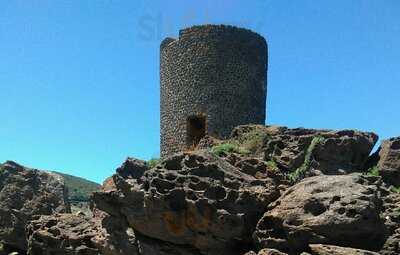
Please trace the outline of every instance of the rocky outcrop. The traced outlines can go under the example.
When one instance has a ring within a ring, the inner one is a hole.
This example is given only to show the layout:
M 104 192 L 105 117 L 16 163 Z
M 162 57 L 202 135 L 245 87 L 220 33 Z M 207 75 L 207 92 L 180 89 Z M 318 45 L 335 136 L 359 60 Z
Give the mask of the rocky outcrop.
M 43 216 L 38 219 L 31 222 L 27 229 L 29 240 L 28 239 L 29 246 L 28 255 L 49 255 L 53 254 L 64 255 L 95 255 L 99 254 L 106 255 L 123 255 L 128 254 L 135 255 L 139 254 L 138 248 L 135 236 L 132 229 L 128 227 L 123 220 L 103 214 L 102 217 L 90 218 L 81 215 L 69 214 L 56 214 L 58 215 Z
M 71 214 L 59 214 L 61 215 L 47 216 L 43 216 L 36 220 L 33 220 L 27 229 L 29 240 L 28 239 L 29 249 L 28 253 L 31 255 L 67 254 L 73 254 L 82 255 L 80 254 L 94 255 L 98 254 L 98 250 L 92 241 L 93 238 L 101 232 L 95 228 L 99 225 L 95 222 L 90 221 L 82 216 Z
M 291 252 L 306 251 L 308 245 L 314 243 L 335 245 L 376 251 L 381 248 L 386 238 L 386 231 L 384 223 L 380 217 L 382 201 L 380 197 L 379 184 L 376 178 L 362 176 L 358 174 L 331 176 L 320 176 L 308 178 L 290 188 L 275 202 L 258 223 L 254 238 L 259 247 L 274 248 L 282 251 Z
M 396 137 L 383 141 L 379 150 L 379 160 L 377 166 L 380 174 L 385 182 L 394 186 L 399 187 L 400 185 L 400 137 Z
M 33 219 L 27 226 L 29 255 L 47 254 L 74 255 L 84 254 L 121 255 L 125 254 L 140 255 L 299 255 L 349 254 L 354 255 L 400 255 L 400 195 L 391 181 L 396 179 L 394 170 L 398 165 L 396 139 L 386 140 L 378 153 L 368 156 L 377 139 L 376 134 L 350 130 L 339 131 L 304 129 L 289 129 L 285 127 L 249 125 L 236 128 L 228 141 L 204 136 L 196 150 L 176 154 L 155 163 L 129 158 L 118 168 L 113 176 L 105 180 L 100 191 L 93 193 L 91 218 L 82 214 L 65 214 L 67 203 L 50 203 L 56 208 L 44 213 L 33 213 L 26 222 Z M 10 162 L 6 166 L 17 174 L 11 174 L 10 170 L 2 171 L 0 175 L 0 184 L 18 180 L 30 180 L 26 171 L 22 174 L 15 170 L 22 167 Z M 30 188 L 7 189 L 12 190 L 7 197 L 29 197 Z M 353 173 L 366 171 L 367 167 L 377 166 L 387 185 L 371 173 Z M 45 203 L 52 201 L 62 193 L 52 189 L 58 186 L 50 181 L 52 195 L 45 195 Z M 33 177 L 29 182 L 40 183 L 32 188 L 41 195 L 44 177 Z M 13 215 L 14 210 L 1 216 L 0 224 L 14 224 L 9 215 Z M 38 199 L 36 192 L 29 203 L 15 201 L 28 208 Z M 11 203 L 4 195 L 0 203 Z
M 364 250 L 349 248 L 342 247 L 330 245 L 316 244 L 312 244 L 310 245 L 311 253 L 313 255 L 380 255 L 377 253 L 373 252 Z
M 94 193 L 95 207 L 112 215 L 126 218 L 129 225 L 139 233 L 148 237 L 179 245 L 183 245 L 195 248 L 204 253 L 240 254 L 240 248 L 252 244 L 250 238 L 258 219 L 266 209 L 267 205 L 279 197 L 278 181 L 272 178 L 259 179 L 253 176 L 244 173 L 224 160 L 205 152 L 178 154 L 165 160 L 155 168 L 145 171 L 142 176 L 136 175 L 137 167 L 131 167 L 132 174 L 127 174 L 128 178 L 124 178 L 118 174 L 113 177 L 117 190 L 113 191 Z
M 12 161 L 8 161 L 0 166 L 0 241 L 6 246 L 17 251 L 25 251 L 27 247 L 25 228 L 28 222 L 36 215 L 50 215 L 56 213 L 70 212 L 70 208 L 67 198 L 67 192 L 62 177 L 53 173 L 40 171 L 33 169 L 26 168 Z
M 116 173 L 123 178 L 131 178 L 136 179 L 141 177 L 144 173 L 149 168 L 146 161 L 141 160 L 129 157 L 126 160 L 118 169 L 117 167 Z
M 264 160 L 276 163 L 279 168 L 284 171 L 294 173 L 293 177 L 297 180 L 307 176 L 322 174 L 345 174 L 358 171 L 362 171 L 372 149 L 377 141 L 378 136 L 373 133 L 350 130 L 332 131 L 334 130 L 322 130 L 298 128 L 290 129 L 285 127 L 252 125 L 240 126 L 233 130 L 231 138 L 240 142 L 244 140 L 249 140 L 257 134 L 263 136 L 263 140 L 262 149 L 257 151 L 263 153 Z
M 191 248 L 172 244 L 135 234 L 134 230 L 128 226 L 124 219 L 110 216 L 104 213 L 99 217 L 98 213 L 95 218 L 88 218 L 82 215 L 66 214 L 60 214 L 48 216 L 43 216 L 38 219 L 31 222 L 27 229 L 29 240 L 28 255 L 50 255 L 54 254 L 61 255 L 96 255 L 100 254 L 105 255 L 173 255 L 201 255 Z

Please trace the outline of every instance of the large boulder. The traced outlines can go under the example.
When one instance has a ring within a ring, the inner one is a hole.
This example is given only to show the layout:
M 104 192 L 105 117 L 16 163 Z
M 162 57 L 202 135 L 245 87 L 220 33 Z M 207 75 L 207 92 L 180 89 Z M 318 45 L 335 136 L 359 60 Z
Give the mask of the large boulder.
M 358 171 L 362 171 L 370 153 L 378 139 L 377 135 L 373 133 L 354 130 L 343 130 L 339 131 L 310 129 L 300 128 L 290 129 L 286 127 L 252 125 L 246 125 L 235 128 L 232 133 L 231 138 L 240 142 L 240 143 L 259 140 L 261 136 L 263 141 L 261 144 L 262 148 L 254 151 L 263 154 L 265 161 L 271 161 L 278 165 L 281 170 L 296 173 L 295 179 L 301 179 L 302 177 L 320 174 L 344 174 Z
M 95 193 L 93 198 L 95 207 L 117 217 L 125 217 L 129 225 L 137 232 L 148 237 L 179 245 L 192 247 L 206 254 L 242 254 L 247 247 L 252 243 L 251 234 L 254 230 L 258 220 L 265 211 L 268 204 L 279 197 L 278 182 L 272 178 L 257 178 L 241 171 L 226 161 L 206 152 L 195 152 L 191 153 L 181 153 L 166 159 L 155 168 L 145 171 L 142 176 L 130 174 L 125 178 L 119 174 L 114 175 L 114 182 L 117 188 Z M 132 168 L 132 172 L 137 172 L 136 168 Z
M 88 218 L 82 215 L 66 214 L 60 214 L 48 216 L 42 216 L 29 224 L 27 229 L 29 241 L 29 246 L 28 255 L 50 255 L 54 254 L 61 255 L 96 255 L 100 254 L 105 255 L 168 255 L 172 254 L 181 255 L 201 255 L 192 249 L 149 238 L 135 233 L 133 229 L 128 226 L 124 219 L 110 216 L 103 212 L 99 218 L 99 211 L 95 218 Z
M 50 215 L 56 213 L 62 213 L 69 212 L 70 208 L 67 197 L 67 191 L 61 176 L 48 172 L 41 171 L 24 167 L 12 161 L 8 161 L 0 166 L 0 241 L 6 246 L 17 251 L 25 251 L 27 247 L 25 228 L 28 222 L 36 215 Z
M 335 246 L 331 245 L 316 244 L 312 244 L 310 245 L 311 253 L 313 255 L 379 255 L 378 253 L 365 250 L 356 249 L 344 247 Z
M 308 245 L 314 243 L 335 245 L 376 251 L 381 248 L 386 238 L 386 228 L 380 217 L 382 201 L 380 197 L 379 178 L 365 177 L 359 174 L 349 175 L 326 175 L 307 178 L 289 189 L 275 202 L 271 206 L 271 210 L 266 212 L 258 224 L 254 236 L 255 242 L 262 248 L 274 248 L 286 252 L 295 252 L 307 250 Z
M 379 154 L 378 169 L 380 174 L 385 182 L 394 186 L 399 187 L 400 185 L 400 137 L 396 137 L 383 141 L 379 150 Z
M 108 255 L 122 255 L 126 254 L 137 255 L 139 254 L 135 236 L 132 229 L 128 227 L 123 220 L 103 214 L 103 217 L 87 218 L 86 216 L 73 214 L 56 214 L 58 215 L 44 216 L 32 221 L 27 227 L 28 237 L 28 255 L 49 255 L 53 254 L 64 255 L 95 255 L 99 254 Z

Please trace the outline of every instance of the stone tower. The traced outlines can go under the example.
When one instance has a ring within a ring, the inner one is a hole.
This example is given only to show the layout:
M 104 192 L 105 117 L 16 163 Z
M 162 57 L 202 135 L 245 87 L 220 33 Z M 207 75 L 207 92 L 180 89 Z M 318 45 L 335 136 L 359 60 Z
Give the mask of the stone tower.
M 191 148 L 197 144 L 203 136 L 207 134 L 215 137 L 226 138 L 235 126 L 246 124 L 264 124 L 266 116 L 267 41 L 258 34 L 246 29 L 222 25 L 205 25 L 187 28 L 180 31 L 178 39 L 168 38 L 164 39 L 160 47 L 160 81 L 161 155 L 163 157 Z

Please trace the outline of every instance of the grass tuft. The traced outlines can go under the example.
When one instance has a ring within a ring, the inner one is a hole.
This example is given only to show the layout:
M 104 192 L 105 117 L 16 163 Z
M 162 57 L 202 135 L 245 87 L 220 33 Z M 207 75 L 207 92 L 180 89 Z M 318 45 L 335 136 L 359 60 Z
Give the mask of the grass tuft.
M 159 162 L 160 164 L 161 159 L 157 158 L 153 158 L 147 161 L 147 166 L 148 164 L 149 168 L 154 168 Z
M 323 143 L 325 140 L 325 138 L 320 136 L 315 136 L 317 137 L 314 137 L 306 151 L 305 159 L 302 165 L 294 171 L 289 174 L 288 175 L 289 180 L 293 183 L 295 183 L 299 181 L 305 177 L 306 173 L 310 170 L 312 161 L 312 154 L 314 150 L 317 145 Z
M 237 144 L 233 143 L 223 143 L 212 147 L 211 151 L 212 153 L 213 154 L 217 156 L 222 156 L 228 153 L 236 153 L 245 155 L 250 153 L 249 151 L 243 148 Z
M 367 172 L 368 177 L 369 176 L 373 176 L 377 177 L 380 176 L 378 167 L 376 166 L 369 168 Z

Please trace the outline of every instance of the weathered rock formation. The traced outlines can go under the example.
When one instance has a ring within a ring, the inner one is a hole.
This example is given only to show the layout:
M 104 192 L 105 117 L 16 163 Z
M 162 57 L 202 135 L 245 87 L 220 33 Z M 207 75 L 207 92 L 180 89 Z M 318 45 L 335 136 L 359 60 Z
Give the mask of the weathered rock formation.
M 29 170 L 9 161 L 0 174 L 0 213 L 0 238 L 20 251 L 27 250 L 24 228 L 27 222 L 28 254 L 107 255 L 214 255 L 327 255 L 400 255 L 400 194 L 396 184 L 398 160 L 397 138 L 385 141 L 378 152 L 368 157 L 378 137 L 372 133 L 348 130 L 340 131 L 301 129 L 289 129 L 285 127 L 251 125 L 237 127 L 228 140 L 218 140 L 211 137 L 203 137 L 197 150 L 179 153 L 164 159 L 155 166 L 130 157 L 117 169 L 115 174 L 104 181 L 101 191 L 94 193 L 92 200 L 92 217 L 69 213 L 62 184 L 58 177 L 33 170 Z M 383 178 L 367 172 L 370 167 L 382 174 Z M 25 243 L 22 247 L 16 247 L 15 243 Z M 21 212 L 28 216 L 20 217 Z
M 345 174 L 353 172 L 362 171 L 370 153 L 378 139 L 377 135 L 373 133 L 350 130 L 335 131 L 331 130 L 320 130 L 299 128 L 291 129 L 285 127 L 253 125 L 238 126 L 232 133 L 232 138 L 240 141 L 248 139 L 255 134 L 263 135 L 263 144 L 259 153 L 263 153 L 264 161 L 274 161 L 282 171 L 291 172 L 297 172 L 298 177 L 312 176 L 318 174 Z
M 380 216 L 382 209 L 382 202 L 379 190 L 379 182 L 373 177 L 366 177 L 359 174 L 352 175 L 332 176 L 320 176 L 308 178 L 290 188 L 275 202 L 258 223 L 254 236 L 256 243 L 262 248 L 273 248 L 292 253 L 307 250 L 308 244 L 332 244 L 345 247 L 351 247 L 378 251 L 386 240 L 384 223 Z
M 129 254 L 134 255 L 139 254 L 136 239 L 132 229 L 127 226 L 123 220 L 117 218 L 104 215 L 104 217 L 88 218 L 82 215 L 66 214 L 56 214 L 58 215 L 43 216 L 36 220 L 32 221 L 27 230 L 29 238 L 29 249 L 28 254 L 33 255 L 46 255 L 57 254 L 80 255 L 95 255 L 99 254 L 108 255 L 120 255 Z
M 118 174 L 113 177 L 118 191 L 118 195 L 114 191 L 94 194 L 94 202 L 97 208 L 105 211 L 111 215 L 124 217 L 132 228 L 143 235 L 179 245 L 189 246 L 210 254 L 219 253 L 223 250 L 236 250 L 251 244 L 251 235 L 255 228 L 258 219 L 265 210 L 267 205 L 279 196 L 278 182 L 271 178 L 258 179 L 241 171 L 227 162 L 208 153 L 182 153 L 167 159 L 155 168 L 142 172 L 139 164 L 131 168 L 130 178 L 124 178 Z
M 17 251 L 25 251 L 27 247 L 25 228 L 28 222 L 36 215 L 49 215 L 55 213 L 69 212 L 70 208 L 67 199 L 67 191 L 60 176 L 55 174 L 26 168 L 12 161 L 8 161 L 0 166 L 0 242 L 10 249 Z
M 310 246 L 311 252 L 312 255 L 380 255 L 377 253 L 373 252 L 364 250 L 349 248 L 341 247 L 330 245 L 315 244 L 311 244 Z
M 378 170 L 384 181 L 397 187 L 400 187 L 400 137 L 396 137 L 383 141 L 379 149 L 378 156 L 379 154 L 379 160 L 377 164 Z

